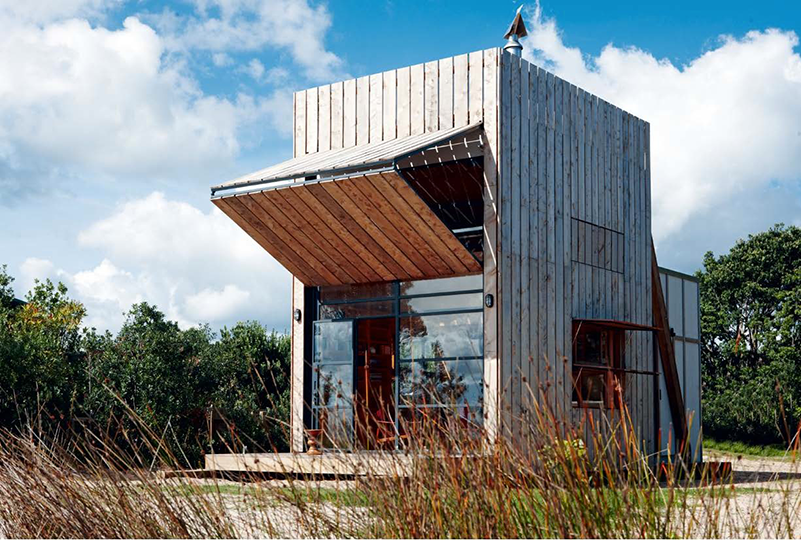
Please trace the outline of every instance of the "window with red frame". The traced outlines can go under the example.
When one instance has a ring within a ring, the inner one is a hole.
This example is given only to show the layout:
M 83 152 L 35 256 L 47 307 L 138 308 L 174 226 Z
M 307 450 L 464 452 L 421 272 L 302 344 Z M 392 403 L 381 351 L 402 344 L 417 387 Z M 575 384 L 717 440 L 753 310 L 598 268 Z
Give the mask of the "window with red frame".
M 624 372 L 624 346 L 625 332 L 621 330 L 583 322 L 573 324 L 573 385 L 572 402 L 575 407 L 618 408 L 623 396 Z

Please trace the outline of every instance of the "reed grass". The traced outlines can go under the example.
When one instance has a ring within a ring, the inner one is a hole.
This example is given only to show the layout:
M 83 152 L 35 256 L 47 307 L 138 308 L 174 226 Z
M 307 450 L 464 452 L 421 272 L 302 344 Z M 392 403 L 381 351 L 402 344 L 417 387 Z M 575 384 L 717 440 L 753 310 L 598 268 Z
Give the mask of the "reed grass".
M 131 455 L 100 435 L 89 433 L 0 433 L 0 537 L 105 538 L 364 537 L 402 538 L 571 537 L 595 538 L 740 537 L 788 537 L 798 534 L 799 490 L 793 478 L 752 486 L 703 478 L 693 466 L 669 456 L 658 476 L 657 456 L 645 453 L 624 406 L 599 424 L 571 426 L 561 422 L 565 415 L 537 405 L 543 399 L 534 402 L 527 416 L 489 443 L 481 419 L 445 414 L 430 422 L 402 424 L 398 447 L 350 455 L 350 463 L 381 458 L 392 466 L 363 477 L 304 478 L 288 475 L 286 479 L 269 481 L 255 473 L 241 475 L 235 480 L 194 478 L 181 458 L 171 453 L 169 441 L 139 421 L 138 440 L 147 441 L 148 453 Z M 383 448 L 376 439 L 369 447 Z

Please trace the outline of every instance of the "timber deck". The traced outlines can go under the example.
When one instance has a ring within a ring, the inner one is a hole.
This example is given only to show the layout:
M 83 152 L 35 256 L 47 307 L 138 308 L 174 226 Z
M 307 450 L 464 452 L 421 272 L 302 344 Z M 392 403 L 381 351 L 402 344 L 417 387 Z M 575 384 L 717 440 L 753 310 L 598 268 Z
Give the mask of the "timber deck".
M 205 471 L 251 473 L 285 475 L 335 476 L 340 477 L 373 476 L 382 476 L 386 477 L 407 475 L 411 468 L 411 460 L 410 456 L 377 452 L 360 452 L 354 453 L 330 452 L 317 456 L 295 453 L 210 454 L 205 457 Z

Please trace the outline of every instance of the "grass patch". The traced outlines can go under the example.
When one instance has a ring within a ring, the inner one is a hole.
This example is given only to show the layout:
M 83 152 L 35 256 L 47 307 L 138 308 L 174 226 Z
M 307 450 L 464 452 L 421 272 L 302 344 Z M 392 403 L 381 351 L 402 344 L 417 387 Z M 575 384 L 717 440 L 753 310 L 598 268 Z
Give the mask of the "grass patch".
M 705 450 L 712 450 L 723 453 L 750 456 L 780 458 L 791 454 L 785 446 L 780 444 L 760 445 L 751 444 L 740 441 L 720 441 L 707 436 L 703 442 Z
M 221 495 L 244 496 L 260 499 L 269 498 L 275 502 L 286 501 L 294 504 L 327 503 L 339 507 L 363 507 L 369 504 L 366 494 L 358 489 L 346 488 L 342 489 L 309 487 L 301 488 L 260 486 L 251 484 L 218 483 L 220 484 L 199 484 L 193 485 L 185 484 L 178 486 L 165 486 L 164 489 L 169 493 L 182 496 L 209 495 Z

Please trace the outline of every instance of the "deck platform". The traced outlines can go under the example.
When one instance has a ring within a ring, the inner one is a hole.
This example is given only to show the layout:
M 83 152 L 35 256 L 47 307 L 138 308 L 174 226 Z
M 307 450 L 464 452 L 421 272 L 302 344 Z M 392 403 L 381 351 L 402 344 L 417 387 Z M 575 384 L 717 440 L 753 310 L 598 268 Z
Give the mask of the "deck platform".
M 235 454 L 210 454 L 205 456 L 205 469 L 208 471 L 268 474 L 292 476 L 296 475 L 349 477 L 368 476 L 407 476 L 411 468 L 411 457 L 401 454 L 365 451 L 352 453 L 330 452 L 317 456 L 297 453 L 257 453 Z

